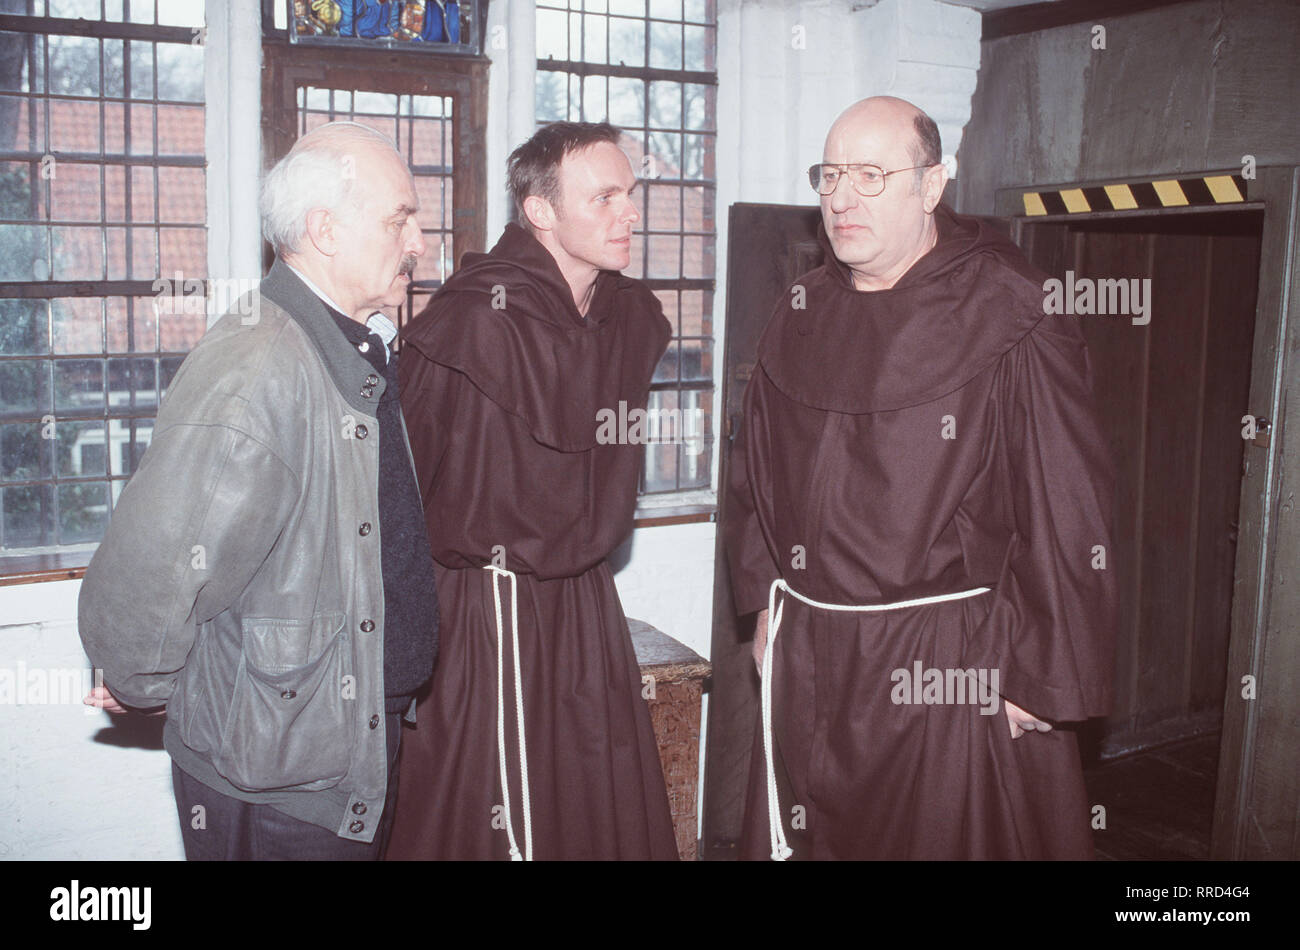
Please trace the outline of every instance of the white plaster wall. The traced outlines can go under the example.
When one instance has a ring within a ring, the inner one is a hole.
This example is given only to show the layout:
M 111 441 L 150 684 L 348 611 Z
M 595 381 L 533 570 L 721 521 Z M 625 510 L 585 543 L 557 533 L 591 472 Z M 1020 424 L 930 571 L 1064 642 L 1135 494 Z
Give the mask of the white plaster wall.
M 161 719 L 137 724 L 129 732 L 111 724 L 108 714 L 81 705 L 81 697 L 93 681 L 76 629 L 76 603 L 80 580 L 0 587 L 0 860 L 163 860 L 184 858 L 172 789 L 170 757 L 160 747 Z
M 704 657 L 709 656 L 712 619 L 713 569 L 716 525 L 711 523 L 640 528 L 612 557 L 613 564 L 621 566 L 614 577 L 626 616 L 645 621 L 672 636 Z

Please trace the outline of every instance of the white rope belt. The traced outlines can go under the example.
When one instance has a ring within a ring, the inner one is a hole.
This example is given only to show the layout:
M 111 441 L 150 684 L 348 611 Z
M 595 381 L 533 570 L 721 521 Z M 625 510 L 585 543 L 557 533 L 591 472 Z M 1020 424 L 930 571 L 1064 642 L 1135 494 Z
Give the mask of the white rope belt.
M 483 568 L 491 572 L 497 631 L 497 733 L 499 765 L 504 808 L 504 816 L 512 861 L 532 861 L 531 811 L 526 749 L 518 628 L 517 597 L 517 578 L 513 572 L 488 564 Z M 504 654 L 504 636 L 502 606 L 498 579 L 503 575 L 509 578 L 511 597 L 511 628 L 517 725 L 518 734 L 524 833 L 524 852 L 522 857 L 514 833 L 508 784 L 505 723 Z
M 783 578 L 776 578 L 769 589 L 768 630 L 761 675 L 761 707 L 764 753 L 765 757 L 769 826 L 772 860 L 783 861 L 790 857 L 792 852 L 787 843 L 782 822 L 775 776 L 773 753 L 771 684 L 773 676 L 773 647 L 780 625 L 784 601 L 778 606 L 776 602 L 778 588 L 810 606 L 832 611 L 869 612 L 894 610 L 962 599 L 986 593 L 990 588 L 980 587 L 964 591 L 875 605 L 846 605 L 825 603 L 814 600 L 791 588 Z

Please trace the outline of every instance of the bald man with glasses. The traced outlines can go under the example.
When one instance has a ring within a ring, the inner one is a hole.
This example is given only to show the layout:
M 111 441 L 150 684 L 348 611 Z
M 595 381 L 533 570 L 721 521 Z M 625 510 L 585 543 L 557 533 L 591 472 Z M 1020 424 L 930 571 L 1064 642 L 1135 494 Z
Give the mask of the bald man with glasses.
M 1087 353 L 1076 318 L 1044 314 L 1042 280 L 1016 247 L 983 221 L 955 214 L 940 203 L 947 178 L 935 122 L 907 101 L 882 96 L 855 103 L 834 122 L 810 180 L 821 201 L 825 263 L 797 280 L 777 305 L 763 335 L 732 457 L 727 541 L 737 612 L 757 615 L 754 658 L 762 679 L 762 717 L 751 768 L 742 853 L 751 858 L 943 859 L 1082 858 L 1092 856 L 1088 811 L 1073 724 L 1106 713 L 1111 703 L 1116 597 L 1110 538 L 1113 465 L 1094 407 Z

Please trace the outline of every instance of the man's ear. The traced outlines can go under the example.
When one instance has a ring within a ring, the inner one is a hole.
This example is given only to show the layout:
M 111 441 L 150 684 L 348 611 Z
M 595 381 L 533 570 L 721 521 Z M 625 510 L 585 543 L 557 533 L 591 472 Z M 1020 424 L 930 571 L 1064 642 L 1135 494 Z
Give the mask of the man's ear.
M 318 252 L 325 256 L 332 256 L 338 252 L 338 237 L 336 233 L 337 218 L 330 210 L 322 208 L 315 208 L 308 213 L 306 221 L 306 235 Z
M 548 199 L 538 195 L 530 195 L 524 201 L 523 206 L 524 214 L 535 231 L 549 231 L 554 228 L 556 217 L 555 211 Z
M 940 201 L 944 190 L 949 179 L 947 168 L 942 162 L 927 169 L 924 174 L 922 180 L 921 192 L 923 199 L 923 208 L 926 213 L 933 213 Z

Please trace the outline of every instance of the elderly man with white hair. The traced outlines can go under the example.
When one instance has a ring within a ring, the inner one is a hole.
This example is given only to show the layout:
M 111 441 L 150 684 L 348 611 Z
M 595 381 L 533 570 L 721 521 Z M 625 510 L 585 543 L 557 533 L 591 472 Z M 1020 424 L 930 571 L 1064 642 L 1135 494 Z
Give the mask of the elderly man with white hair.
M 382 314 L 401 305 L 423 246 L 412 174 L 388 139 L 365 126 L 340 121 L 305 134 L 264 179 L 261 202 L 264 234 L 276 249 L 276 261 L 255 295 L 216 322 L 181 366 L 160 408 L 150 447 L 122 494 L 83 583 L 79 607 L 80 634 L 92 664 L 103 669 L 105 682 L 86 699 L 112 713 L 165 709 L 164 745 L 172 756 L 175 792 L 187 858 L 372 860 L 383 855 L 393 808 L 401 717 L 432 672 L 437 646 L 437 607 L 429 548 L 399 401 L 391 325 Z

